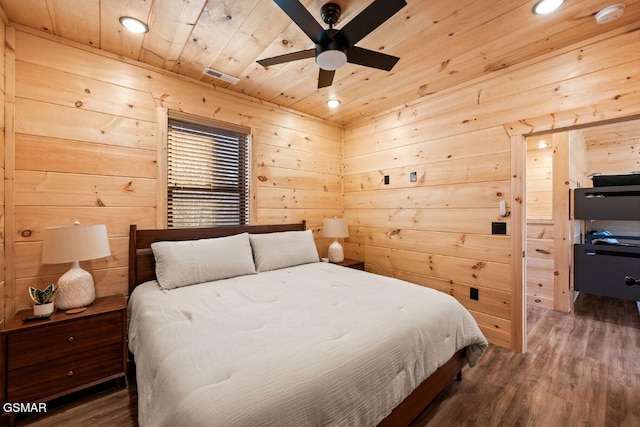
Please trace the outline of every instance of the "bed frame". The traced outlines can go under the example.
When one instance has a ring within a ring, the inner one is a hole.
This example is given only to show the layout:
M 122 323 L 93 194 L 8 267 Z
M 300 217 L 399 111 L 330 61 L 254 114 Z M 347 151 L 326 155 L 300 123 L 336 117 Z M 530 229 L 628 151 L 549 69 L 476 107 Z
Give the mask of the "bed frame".
M 137 285 L 155 279 L 155 262 L 151 249 L 151 243 L 158 241 L 170 241 L 193 240 L 207 238 L 222 237 L 247 232 L 258 234 L 287 231 L 301 231 L 306 230 L 306 221 L 295 224 L 236 226 L 227 226 L 208 228 L 169 229 L 138 230 L 136 224 L 130 225 L 129 256 L 129 295 Z M 456 378 L 460 381 L 462 368 L 467 364 L 464 349 L 454 354 L 451 359 L 438 369 L 424 381 L 378 425 L 388 427 L 406 426 L 410 424 L 444 388 Z

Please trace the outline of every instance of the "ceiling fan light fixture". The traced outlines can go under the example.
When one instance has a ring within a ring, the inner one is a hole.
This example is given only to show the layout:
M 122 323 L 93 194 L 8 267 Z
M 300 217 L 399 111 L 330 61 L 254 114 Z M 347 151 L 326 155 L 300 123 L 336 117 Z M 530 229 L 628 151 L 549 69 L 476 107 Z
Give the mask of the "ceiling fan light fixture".
M 336 98 L 331 98 L 326 102 L 328 107 L 334 109 L 332 108 L 337 108 L 341 103 L 342 102 L 338 99 Z
M 128 16 L 121 16 L 118 21 L 129 31 L 136 34 L 142 34 L 146 33 L 150 30 L 147 25 L 139 19 Z
M 329 25 L 328 29 L 323 28 L 300 0 L 273 0 L 307 36 L 316 47 L 300 51 L 292 52 L 256 61 L 264 67 L 315 57 L 316 64 L 320 68 L 318 76 L 318 90 L 332 85 L 336 70 L 344 66 L 347 62 L 358 65 L 381 70 L 390 71 L 400 58 L 377 51 L 354 46 L 361 40 L 379 27 L 408 4 L 405 0 L 375 0 L 340 29 L 335 29 L 334 25 L 340 20 L 341 8 L 337 3 L 328 3 L 323 5 L 320 12 L 323 21 Z
M 566 0 L 540 0 L 532 7 L 532 12 L 537 15 L 546 15 L 551 13 L 557 10 Z
M 324 70 L 329 71 L 333 71 L 339 69 L 347 63 L 347 56 L 343 51 L 339 50 L 326 50 L 319 53 L 316 57 L 316 62 L 319 67 Z

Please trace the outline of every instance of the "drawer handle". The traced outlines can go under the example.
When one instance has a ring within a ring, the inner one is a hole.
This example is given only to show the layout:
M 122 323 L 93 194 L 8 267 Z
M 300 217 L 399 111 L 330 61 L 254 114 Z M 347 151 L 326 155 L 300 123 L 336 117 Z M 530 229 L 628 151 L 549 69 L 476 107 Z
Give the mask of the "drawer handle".
M 71 335 L 68 339 L 68 343 L 69 341 L 70 343 L 74 341 L 74 337 L 72 336 Z
M 74 374 L 73 370 L 70 370 L 67 375 L 70 377 L 74 375 Z

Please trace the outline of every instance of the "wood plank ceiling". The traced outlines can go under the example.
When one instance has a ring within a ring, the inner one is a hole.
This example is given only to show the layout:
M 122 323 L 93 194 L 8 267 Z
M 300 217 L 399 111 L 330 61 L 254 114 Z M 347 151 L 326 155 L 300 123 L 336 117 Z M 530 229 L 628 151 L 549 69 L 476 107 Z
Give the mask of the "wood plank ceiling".
M 408 5 L 356 45 L 401 57 L 391 73 L 349 64 L 338 70 L 331 88 L 316 89 L 318 70 L 313 58 L 263 69 L 255 60 L 314 47 L 306 36 L 272 0 L 0 0 L 10 22 L 40 30 L 74 41 L 280 105 L 343 124 L 348 124 L 388 109 L 499 73 L 502 69 L 518 66 L 531 59 L 626 26 L 640 25 L 640 0 L 568 0 L 554 16 L 538 16 L 530 13 L 535 0 L 407 0 Z M 372 0 L 334 0 L 342 6 L 343 13 L 337 28 L 341 27 L 370 4 Z M 626 7 L 623 17 L 606 24 L 596 24 L 594 16 L 601 8 L 614 3 L 624 3 Z M 131 35 L 120 26 L 118 18 L 123 15 L 134 16 L 148 23 L 150 30 L 146 35 Z M 230 84 L 202 74 L 206 66 L 240 78 L 238 84 Z M 319 22 L 320 8 L 328 0 L 301 0 Z M 334 96 L 342 101 L 340 108 L 331 111 L 324 103 Z

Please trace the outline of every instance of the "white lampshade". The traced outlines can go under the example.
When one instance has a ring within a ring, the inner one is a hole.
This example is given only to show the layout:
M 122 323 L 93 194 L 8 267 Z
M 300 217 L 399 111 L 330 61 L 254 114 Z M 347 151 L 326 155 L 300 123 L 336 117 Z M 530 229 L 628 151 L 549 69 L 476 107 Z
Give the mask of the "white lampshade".
M 45 264 L 54 264 L 95 259 L 105 257 L 110 255 L 110 249 L 105 225 L 93 225 L 85 226 L 77 224 L 73 226 L 65 227 L 45 228 L 44 232 L 42 256 L 42 262 Z
M 323 237 L 335 238 L 329 247 L 328 252 L 328 258 L 331 263 L 341 263 L 344 259 L 344 255 L 343 248 L 337 240 L 337 238 L 348 237 L 348 224 L 346 219 L 336 218 L 324 219 L 323 230 Z
M 55 298 L 55 305 L 60 309 L 66 310 L 85 306 L 91 304 L 95 298 L 95 290 L 91 274 L 80 268 L 79 261 L 89 260 L 106 257 L 111 254 L 105 225 L 98 225 L 82 226 L 76 222 L 74 226 L 49 228 L 44 229 L 42 256 L 42 263 L 47 264 L 72 263 L 71 269 L 64 274 L 59 280 Z
M 323 230 L 323 237 L 335 238 L 339 238 L 348 237 L 348 224 L 346 219 L 338 218 L 328 218 L 324 219 Z

